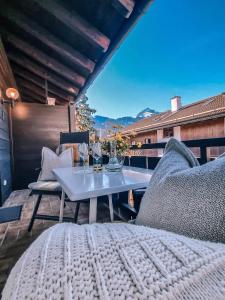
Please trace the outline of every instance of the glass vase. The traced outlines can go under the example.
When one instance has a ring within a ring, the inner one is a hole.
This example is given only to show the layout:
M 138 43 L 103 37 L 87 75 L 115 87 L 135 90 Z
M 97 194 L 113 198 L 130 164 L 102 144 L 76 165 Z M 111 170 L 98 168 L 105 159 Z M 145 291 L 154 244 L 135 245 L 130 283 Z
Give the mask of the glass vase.
M 117 152 L 116 147 L 117 146 L 116 141 L 112 141 L 111 143 L 110 141 L 110 146 L 109 161 L 106 167 L 107 170 L 112 172 L 121 171 L 121 170 L 123 166 L 124 161 L 124 157 L 120 155 L 117 156 Z

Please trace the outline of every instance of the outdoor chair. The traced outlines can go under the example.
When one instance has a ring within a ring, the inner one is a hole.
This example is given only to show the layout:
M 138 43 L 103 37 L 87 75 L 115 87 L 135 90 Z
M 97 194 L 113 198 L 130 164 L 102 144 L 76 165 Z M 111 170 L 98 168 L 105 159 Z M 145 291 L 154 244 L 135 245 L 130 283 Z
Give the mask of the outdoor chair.
M 60 184 L 56 181 L 43 181 L 37 180 L 37 181 L 29 184 L 28 187 L 31 191 L 30 196 L 34 195 L 38 196 L 33 212 L 29 225 L 28 229 L 29 233 L 32 230 L 33 224 L 36 219 L 58 221 L 60 216 L 56 216 L 44 214 L 38 214 L 38 209 L 40 205 L 43 195 L 55 195 L 61 199 L 61 189 Z M 66 144 L 85 143 L 89 144 L 89 132 L 88 131 L 84 132 L 78 132 L 66 133 L 60 132 L 60 145 Z M 70 222 L 77 222 L 78 215 L 80 204 L 80 202 L 77 202 L 74 218 L 63 217 L 63 221 Z M 37 171 L 41 171 L 40 167 Z M 66 201 L 70 201 L 67 198 Z
M 145 299 L 224 299 L 225 263 L 225 209 L 224 205 L 225 191 L 224 171 L 225 167 L 225 155 L 220 156 L 217 160 L 200 165 L 193 153 L 181 142 L 171 139 L 167 144 L 165 153 L 161 160 L 161 164 L 155 169 L 145 193 L 136 221 L 132 224 L 118 223 L 108 223 L 77 226 L 65 223 L 56 225 L 43 232 L 15 266 L 8 279 L 3 292 L 3 299 L 20 298 L 25 298 L 29 291 L 33 289 L 35 293 L 43 298 L 47 295 L 54 295 L 58 298 L 64 294 L 69 299 L 75 295 L 82 299 L 100 299 L 129 298 L 138 299 L 140 295 Z M 40 270 L 40 260 L 42 264 L 42 282 L 38 281 Z
M 135 219 L 139 211 L 141 201 L 145 193 L 146 190 L 147 189 L 144 188 L 140 189 L 132 190 L 133 199 L 133 203 L 132 207 L 131 204 L 129 202 L 129 193 L 127 192 L 123 192 L 119 197 L 119 201 L 117 201 L 119 209 L 124 215 L 128 219 Z

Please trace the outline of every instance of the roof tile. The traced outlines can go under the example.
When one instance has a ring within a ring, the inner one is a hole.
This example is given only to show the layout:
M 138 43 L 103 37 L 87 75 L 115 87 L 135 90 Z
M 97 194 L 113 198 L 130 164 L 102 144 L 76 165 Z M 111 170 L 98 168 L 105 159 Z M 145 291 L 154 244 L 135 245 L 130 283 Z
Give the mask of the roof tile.
M 130 125 L 123 129 L 123 132 L 139 131 L 143 131 L 151 129 L 155 129 L 163 127 L 167 127 L 171 125 L 177 125 L 183 122 L 187 122 L 187 121 L 191 123 L 199 119 L 205 118 L 209 118 L 214 117 L 218 115 L 225 114 L 225 93 L 205 99 L 182 107 L 176 112 L 166 111 L 156 115 L 151 116 L 136 122 Z

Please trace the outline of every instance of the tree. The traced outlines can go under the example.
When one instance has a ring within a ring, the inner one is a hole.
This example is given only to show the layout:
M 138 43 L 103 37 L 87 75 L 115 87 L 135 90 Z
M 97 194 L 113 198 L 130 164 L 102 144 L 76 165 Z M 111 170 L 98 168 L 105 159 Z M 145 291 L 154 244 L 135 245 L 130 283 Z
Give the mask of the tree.
M 94 125 L 95 123 L 93 119 L 93 114 L 96 113 L 96 110 L 91 108 L 87 102 L 88 102 L 88 98 L 85 94 L 76 105 L 76 118 L 77 126 L 79 131 L 89 131 L 91 135 L 92 134 L 95 133 Z

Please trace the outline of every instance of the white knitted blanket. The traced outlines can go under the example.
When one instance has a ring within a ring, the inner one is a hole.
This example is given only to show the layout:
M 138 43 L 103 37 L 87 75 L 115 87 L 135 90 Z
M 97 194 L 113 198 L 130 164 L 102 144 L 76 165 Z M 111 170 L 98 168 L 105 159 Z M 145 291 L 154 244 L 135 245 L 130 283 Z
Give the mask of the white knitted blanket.
M 3 292 L 3 299 L 20 299 L 49 299 L 104 299 L 188 299 L 209 300 L 225 299 L 225 245 L 195 240 L 163 231 L 130 224 L 100 224 L 88 225 L 60 224 L 52 227 L 43 233 L 27 250 L 19 260 L 11 272 Z

